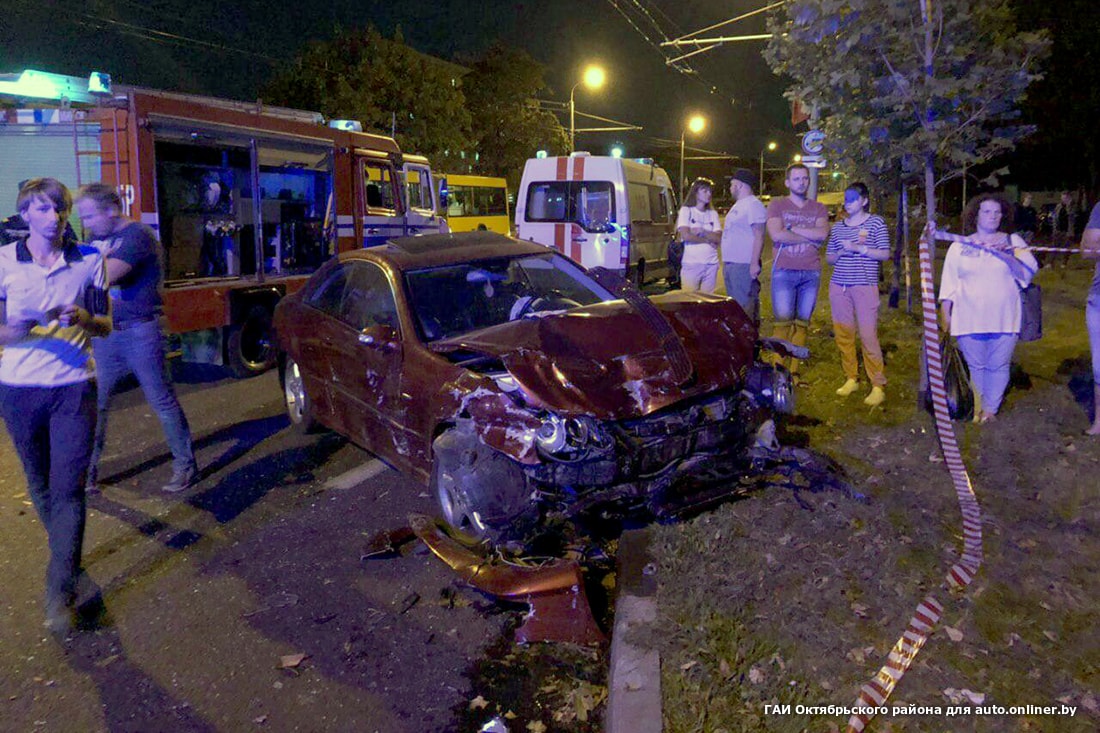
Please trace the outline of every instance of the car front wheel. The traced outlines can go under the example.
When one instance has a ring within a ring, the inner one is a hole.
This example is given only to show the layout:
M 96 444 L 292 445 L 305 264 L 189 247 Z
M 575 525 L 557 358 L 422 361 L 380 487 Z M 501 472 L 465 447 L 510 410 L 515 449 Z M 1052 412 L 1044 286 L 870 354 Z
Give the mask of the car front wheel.
M 531 498 L 526 477 L 519 465 L 506 456 L 481 443 L 472 431 L 455 428 L 440 435 L 433 443 L 433 461 L 431 477 L 431 488 L 445 520 L 455 528 L 480 539 L 495 541 L 519 538 L 530 528 L 538 512 Z

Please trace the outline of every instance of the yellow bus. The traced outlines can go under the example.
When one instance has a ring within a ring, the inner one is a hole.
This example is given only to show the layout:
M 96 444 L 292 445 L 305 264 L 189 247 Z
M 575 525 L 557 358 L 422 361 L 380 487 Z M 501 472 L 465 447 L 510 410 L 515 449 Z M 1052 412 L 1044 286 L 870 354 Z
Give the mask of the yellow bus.
M 451 231 L 457 232 L 479 230 L 490 230 L 506 235 L 510 234 L 511 219 L 505 178 L 458 174 L 446 174 L 441 181 L 441 201 Z

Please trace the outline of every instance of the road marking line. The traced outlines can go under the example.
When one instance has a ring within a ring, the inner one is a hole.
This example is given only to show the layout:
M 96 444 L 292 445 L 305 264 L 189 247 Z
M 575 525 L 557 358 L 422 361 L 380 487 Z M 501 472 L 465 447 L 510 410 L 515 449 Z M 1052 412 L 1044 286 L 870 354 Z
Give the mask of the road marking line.
M 387 470 L 388 466 L 377 458 L 371 460 L 355 468 L 329 479 L 324 485 L 323 489 L 338 489 L 345 490 L 353 488 Z

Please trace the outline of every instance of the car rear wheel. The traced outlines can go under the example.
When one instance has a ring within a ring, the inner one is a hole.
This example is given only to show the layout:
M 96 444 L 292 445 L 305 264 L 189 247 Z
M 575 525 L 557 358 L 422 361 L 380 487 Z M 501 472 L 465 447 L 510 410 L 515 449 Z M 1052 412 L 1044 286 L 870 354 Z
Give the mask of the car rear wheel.
M 301 433 L 308 433 L 316 431 L 319 427 L 314 415 L 312 402 L 307 394 L 299 366 L 294 360 L 288 357 L 286 361 L 283 384 L 285 404 L 289 420 L 294 428 Z

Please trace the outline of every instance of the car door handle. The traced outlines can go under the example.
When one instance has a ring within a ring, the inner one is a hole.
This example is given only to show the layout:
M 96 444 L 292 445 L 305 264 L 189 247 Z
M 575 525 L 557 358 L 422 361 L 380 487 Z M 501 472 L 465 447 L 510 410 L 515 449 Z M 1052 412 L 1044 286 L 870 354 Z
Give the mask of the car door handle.
M 368 228 L 365 230 L 367 234 L 377 234 L 381 231 L 380 230 L 379 228 Z

